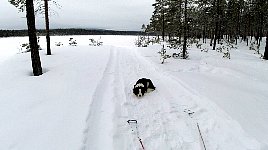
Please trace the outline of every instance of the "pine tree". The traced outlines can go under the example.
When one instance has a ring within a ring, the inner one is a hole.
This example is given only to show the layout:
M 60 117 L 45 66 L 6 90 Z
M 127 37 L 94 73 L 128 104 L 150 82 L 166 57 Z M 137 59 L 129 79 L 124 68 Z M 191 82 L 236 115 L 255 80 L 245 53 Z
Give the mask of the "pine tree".
M 201 0 L 197 0 L 199 1 L 196 1 L 196 5 L 198 5 L 197 10 L 198 14 L 197 18 L 198 22 L 202 29 L 201 30 L 203 39 L 203 43 L 206 43 L 206 38 L 212 38 L 211 34 L 213 29 L 214 24 L 213 23 L 213 18 L 214 14 L 212 6 L 212 2 L 207 0 L 205 1 Z
M 240 23 L 241 25 L 240 18 L 240 4 L 238 0 L 230 0 L 227 5 L 226 18 L 226 27 L 227 31 L 226 31 L 228 35 L 228 39 L 236 39 L 236 45 L 237 43 L 237 36 L 240 35 Z
M 48 0 L 44 0 L 45 15 L 46 29 L 46 35 L 47 49 L 47 55 L 51 55 L 50 40 L 49 25 L 49 21 L 48 6 Z
M 183 51 L 182 58 L 185 59 L 186 59 L 186 55 L 187 45 L 187 37 L 188 39 L 187 30 L 188 25 L 187 10 L 187 3 L 188 5 L 187 0 L 185 0 L 184 5 L 184 36 Z
M 37 8 L 35 11 L 40 14 L 45 16 L 44 19 L 45 17 L 45 22 L 46 34 L 47 50 L 47 55 L 51 55 L 50 33 L 49 24 L 50 23 L 49 20 L 49 11 L 52 11 L 50 10 L 49 9 L 49 1 L 53 2 L 54 5 L 58 8 L 62 7 L 55 1 L 53 0 L 35 0 L 35 1 Z
M 154 11 L 152 16 L 150 20 L 151 20 L 150 25 L 149 23 L 148 29 L 149 31 L 153 31 L 157 33 L 159 36 L 160 32 L 162 37 L 163 42 L 166 34 L 165 32 L 166 32 L 167 21 L 166 17 L 167 12 L 168 4 L 167 0 L 156 0 L 156 1 L 152 6 L 154 7 Z
M 216 42 L 218 38 L 219 40 L 219 33 L 220 23 L 219 25 L 220 19 L 220 0 L 215 0 L 215 5 L 214 5 L 216 8 L 215 15 L 216 13 L 214 20 L 215 18 L 215 28 L 214 39 L 213 50 L 215 50 L 216 46 Z
M 32 67 L 34 76 L 37 76 L 42 75 L 42 70 L 40 58 L 38 48 L 37 38 L 36 34 L 35 21 L 34 5 L 33 0 L 9 0 L 10 3 L 16 7 L 20 9 L 20 11 L 24 11 L 26 7 L 26 14 L 28 30 L 29 41 L 31 52 Z
M 49 20 L 49 8 L 48 1 L 51 1 L 49 0 L 36 0 L 34 1 L 37 8 L 35 9 L 35 13 L 45 14 L 43 15 L 45 15 L 44 19 L 45 17 L 46 34 L 47 50 L 47 55 L 51 55 L 50 37 Z M 19 10 L 23 12 L 25 8 L 26 2 L 26 0 L 9 0 L 10 3 L 16 7 L 20 9 Z M 52 1 L 54 5 L 60 8 L 60 6 L 56 1 Z
M 224 36 L 230 41 L 236 40 L 236 44 L 240 37 L 246 41 L 248 41 L 248 36 L 255 37 L 258 41 L 259 45 L 261 38 L 267 30 L 268 26 L 268 17 L 267 13 L 268 7 L 268 1 L 264 0 L 186 0 L 156 0 L 153 5 L 155 9 L 150 22 L 147 29 L 156 33 L 163 36 L 167 34 L 170 38 L 176 35 L 179 39 L 187 33 L 187 38 L 199 38 L 203 37 L 203 42 L 206 42 L 206 38 L 211 39 L 211 45 L 213 49 L 216 49 L 217 42 L 220 43 L 220 40 L 224 38 Z M 187 11 L 187 25 L 186 23 L 184 14 L 186 11 L 184 10 L 185 2 L 189 3 L 188 4 Z M 185 25 L 187 26 L 185 30 Z
M 166 19 L 167 25 L 166 29 L 170 39 L 174 36 L 178 36 L 181 40 L 182 30 L 182 24 L 181 20 L 182 14 L 182 0 L 169 0 L 167 3 L 167 10 Z
M 266 24 L 264 25 L 266 29 L 266 44 L 263 58 L 267 60 L 268 60 L 268 28 L 267 17 L 268 17 L 267 13 L 264 13 L 264 15 L 266 19 L 265 23 L 266 21 Z M 266 0 L 263 5 L 263 9 L 265 9 L 267 10 L 268 8 L 268 3 Z M 264 10 L 262 10 L 264 11 L 266 10 Z

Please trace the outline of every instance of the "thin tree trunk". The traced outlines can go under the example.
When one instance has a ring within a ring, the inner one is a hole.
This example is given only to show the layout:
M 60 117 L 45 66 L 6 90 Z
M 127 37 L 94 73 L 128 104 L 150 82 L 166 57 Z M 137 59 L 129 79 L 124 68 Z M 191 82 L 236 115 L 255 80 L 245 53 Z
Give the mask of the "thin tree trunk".
M 188 25 L 187 16 L 187 0 L 185 0 L 185 4 L 184 17 L 184 22 L 185 20 L 184 27 L 184 36 L 183 51 L 183 57 L 182 55 L 183 59 L 186 59 L 186 52 L 187 46 L 186 48 L 187 44 L 187 23 Z
M 219 24 L 218 26 L 219 22 L 219 0 L 217 0 L 217 6 L 216 19 L 215 18 L 216 22 L 215 29 L 215 34 L 214 41 L 213 50 L 215 50 L 216 46 L 216 44 L 218 36 L 218 32 L 219 28 L 218 30 Z
M 219 22 L 221 22 L 217 25 L 219 26 L 218 29 L 218 33 L 217 37 L 218 35 L 217 40 L 219 45 L 220 44 L 221 36 L 222 32 L 221 34 L 222 30 L 221 32 L 221 26 L 218 25 L 223 23 L 220 19 Z
M 205 38 L 206 29 L 205 31 L 206 26 L 204 26 L 203 29 L 203 43 L 205 43 L 205 39 L 206 37 Z
M 211 36 L 210 45 L 211 47 L 213 43 L 214 36 L 213 35 L 215 34 L 211 33 L 214 31 L 211 31 L 210 36 Z
M 164 8 L 163 6 L 162 10 L 163 8 L 162 12 L 163 10 L 162 15 L 162 39 L 164 43 L 165 33 L 165 19 L 164 15 L 165 17 Z M 163 5 L 163 4 L 162 3 L 162 5 Z
M 248 22 L 247 36 L 247 45 L 248 47 L 249 40 L 249 36 L 251 36 L 251 31 L 250 33 L 251 29 L 251 17 L 249 14 L 247 18 L 248 18 L 247 22 L 248 20 L 247 24 Z
M 236 34 L 238 34 L 235 36 L 238 36 L 238 40 L 240 38 L 241 34 L 241 8 L 239 3 L 238 7 L 238 11 L 237 20 L 237 30 Z M 237 43 L 236 42 L 236 44 L 237 44 Z
M 26 13 L 28 29 L 29 40 L 31 52 L 31 56 L 33 72 L 34 76 L 37 76 L 42 75 L 42 70 L 40 58 L 38 48 L 37 39 L 36 34 L 35 21 L 34 9 L 33 0 L 26 0 Z
M 260 31 L 259 36 L 260 34 L 259 41 L 259 45 L 262 40 L 263 35 L 263 31 L 264 17 L 264 12 L 262 11 L 264 11 L 261 5 L 265 4 L 264 3 L 263 0 L 260 0 L 260 10 L 261 8 L 260 13 L 260 26 L 259 33 Z
M 268 60 L 268 31 L 266 34 L 266 43 L 265 50 L 263 58 L 267 60 Z
M 179 14 L 178 18 L 181 18 L 182 12 L 182 0 L 179 0 L 179 12 L 178 16 Z M 180 29 L 179 30 L 179 44 L 181 44 L 182 33 Z M 179 28 L 183 27 L 182 26 L 182 23 L 180 19 L 179 24 Z
M 48 0 L 44 0 L 45 10 L 45 15 L 46 29 L 46 35 L 47 49 L 47 55 L 51 55 L 50 40 L 49 25 L 49 21 L 48 6 Z

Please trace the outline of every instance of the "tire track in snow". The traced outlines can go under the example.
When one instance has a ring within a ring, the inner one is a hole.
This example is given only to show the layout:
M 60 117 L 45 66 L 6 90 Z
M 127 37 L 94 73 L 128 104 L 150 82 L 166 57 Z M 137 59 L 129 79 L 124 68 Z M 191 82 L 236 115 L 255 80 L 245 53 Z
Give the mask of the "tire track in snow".
M 113 146 L 113 142 L 111 137 L 113 133 L 112 132 L 112 126 L 107 126 L 107 122 L 113 122 L 112 117 L 114 110 L 112 99 L 113 97 L 113 88 L 112 84 L 114 79 L 115 58 L 117 54 L 113 47 L 111 47 L 110 52 L 110 56 L 108 61 L 102 78 L 97 86 L 93 95 L 91 104 L 90 106 L 88 115 L 86 121 L 86 128 L 84 131 L 84 138 L 83 145 L 81 149 L 84 150 L 98 150 L 109 149 Z

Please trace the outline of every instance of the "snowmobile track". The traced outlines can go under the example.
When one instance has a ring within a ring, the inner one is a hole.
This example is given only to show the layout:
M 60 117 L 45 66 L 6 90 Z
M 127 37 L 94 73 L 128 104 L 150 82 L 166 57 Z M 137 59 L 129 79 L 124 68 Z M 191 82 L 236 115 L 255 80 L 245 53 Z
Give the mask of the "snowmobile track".
M 106 122 L 112 122 L 113 106 L 113 104 L 112 99 L 109 98 L 113 93 L 111 86 L 113 79 L 116 52 L 113 47 L 111 47 L 110 52 L 110 56 L 108 61 L 104 72 L 102 78 L 96 88 L 93 96 L 91 101 L 92 101 L 90 106 L 88 115 L 86 120 L 87 124 L 87 126 L 84 132 L 84 139 L 83 143 L 82 150 L 89 150 L 94 149 L 96 150 L 105 148 L 105 146 L 109 147 L 112 143 L 111 138 L 110 140 L 108 135 L 109 135 L 112 127 L 108 126 L 104 126 Z M 104 140 L 107 142 L 104 144 L 99 142 L 103 141 Z
M 174 87 L 180 87 L 181 85 L 173 80 L 162 72 L 159 71 L 156 67 L 145 60 L 135 51 L 129 50 L 123 51 L 125 58 L 120 64 L 127 65 L 121 68 L 129 68 L 128 73 L 134 75 L 134 79 L 127 78 L 127 76 L 124 77 L 124 79 L 131 79 L 125 81 L 125 85 L 129 87 L 129 83 L 135 82 L 138 78 L 145 77 L 151 78 L 155 82 L 157 87 L 155 91 L 151 93 L 147 93 L 144 97 L 139 99 L 132 94 L 132 89 L 128 89 L 126 94 L 128 102 L 126 104 L 128 108 L 129 116 L 130 119 L 137 119 L 140 123 L 141 129 L 140 133 L 144 140 L 145 148 L 152 149 L 202 149 L 199 139 L 198 132 L 194 122 L 187 114 L 183 113 L 183 107 L 186 106 L 181 105 L 177 99 L 183 96 L 187 98 L 192 96 L 188 93 L 182 92 L 181 94 L 176 91 L 172 91 L 172 87 L 167 87 L 166 82 L 168 82 L 167 86 L 168 85 L 174 85 Z M 176 123 L 180 125 L 180 127 L 175 127 Z M 149 121 L 148 118 L 152 118 Z
M 110 52 L 110 57 L 107 63 L 103 76 L 98 85 L 93 95 L 87 119 L 87 125 L 84 134 L 84 138 L 82 150 L 89 150 L 93 149 L 97 150 L 113 148 L 113 149 L 136 150 L 141 149 L 140 144 L 135 135 L 129 128 L 126 120 L 133 119 L 138 120 L 139 132 L 145 148 L 147 150 L 165 149 L 196 150 L 203 150 L 199 137 L 199 133 L 197 129 L 196 124 L 183 110 L 194 107 L 181 103 L 184 101 L 191 101 L 194 97 L 192 92 L 187 90 L 182 84 L 171 77 L 167 75 L 145 59 L 136 51 L 130 49 L 117 47 L 111 47 Z M 132 94 L 132 87 L 138 78 L 145 77 L 151 78 L 153 82 L 156 86 L 156 90 L 151 93 L 147 93 L 144 97 L 138 98 Z M 105 122 L 113 122 L 113 126 L 105 126 Z M 175 91 L 179 87 L 185 90 L 179 91 Z M 105 144 L 100 142 L 105 140 Z

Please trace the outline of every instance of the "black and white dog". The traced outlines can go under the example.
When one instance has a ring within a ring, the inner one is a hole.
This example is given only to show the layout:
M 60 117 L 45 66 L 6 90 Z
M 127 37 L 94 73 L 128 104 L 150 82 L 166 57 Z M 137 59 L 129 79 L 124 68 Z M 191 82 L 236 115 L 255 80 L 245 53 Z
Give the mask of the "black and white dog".
M 141 97 L 142 96 L 147 92 L 149 92 L 155 90 L 155 87 L 150 79 L 142 78 L 138 80 L 134 86 L 133 91 L 133 92 L 137 97 Z

